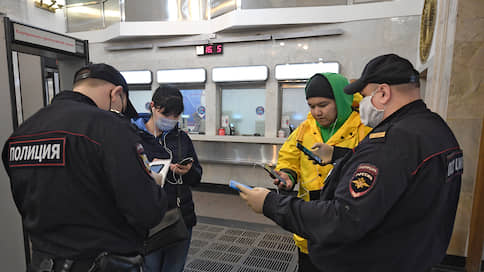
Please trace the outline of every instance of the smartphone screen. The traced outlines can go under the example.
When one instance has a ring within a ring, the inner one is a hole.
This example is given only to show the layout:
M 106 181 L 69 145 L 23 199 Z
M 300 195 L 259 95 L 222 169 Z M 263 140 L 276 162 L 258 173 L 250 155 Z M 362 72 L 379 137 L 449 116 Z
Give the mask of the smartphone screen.
M 193 158 L 189 157 L 186 158 L 181 161 L 177 163 L 179 164 L 182 165 L 188 165 L 188 164 L 193 162 L 194 161 Z
M 155 164 L 150 166 L 150 170 L 153 172 L 160 173 L 161 169 L 162 170 L 164 166 L 164 164 Z
M 273 170 L 268 164 L 264 164 L 263 166 L 264 170 L 268 173 L 271 178 L 275 179 L 277 177 L 273 174 Z
M 286 183 L 284 179 L 279 175 L 275 172 L 275 170 L 268 164 L 266 163 L 262 165 L 263 169 L 268 173 L 270 177 L 274 179 L 278 179 L 279 181 L 285 185 L 286 185 Z
M 312 160 L 316 161 L 318 164 L 323 165 L 321 158 L 320 158 L 311 151 L 302 145 L 303 144 L 297 143 L 297 148 L 299 149 L 305 154 Z

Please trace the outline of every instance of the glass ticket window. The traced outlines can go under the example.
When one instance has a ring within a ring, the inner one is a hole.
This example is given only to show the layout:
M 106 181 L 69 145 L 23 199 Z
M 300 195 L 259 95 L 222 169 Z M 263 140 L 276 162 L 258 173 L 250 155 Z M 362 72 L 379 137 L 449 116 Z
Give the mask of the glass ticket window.
M 150 112 L 149 107 L 152 97 L 152 93 L 151 89 L 140 90 L 136 90 L 130 89 L 129 94 L 129 98 L 131 102 L 135 108 L 138 113 L 148 113 Z
M 149 105 L 151 101 L 152 97 L 152 92 L 151 88 L 152 80 L 152 75 L 151 71 L 147 70 L 135 70 L 133 71 L 121 71 L 121 73 L 125 79 L 128 84 L 129 90 L 129 98 L 138 113 L 150 113 Z
M 335 73 L 339 73 L 340 69 L 340 64 L 337 62 L 323 62 L 321 58 L 317 63 L 304 63 L 284 64 L 276 65 L 275 70 L 275 78 L 280 81 L 280 89 L 282 94 L 281 121 L 280 128 L 286 137 L 305 120 L 310 110 L 305 97 L 305 89 L 306 81 L 316 73 L 323 73 L 328 72 Z
M 195 133 L 205 134 L 205 126 L 206 104 L 205 90 L 201 89 L 180 89 L 183 96 L 184 110 L 181 116 L 180 124 L 182 129 L 190 133 Z
M 186 68 L 184 69 L 163 69 L 157 71 L 157 82 L 161 85 L 167 84 L 172 85 L 179 89 L 182 93 L 184 106 L 184 112 L 181 114 L 179 123 L 181 129 L 189 133 L 195 133 L 205 134 L 205 128 L 206 104 L 206 99 L 204 87 L 204 83 L 206 82 L 206 70 L 203 68 Z
M 241 88 L 236 89 L 224 88 L 221 92 L 221 126 L 225 131 L 225 135 L 259 136 L 264 136 L 265 128 L 265 89 L 257 89 L 253 88 L 249 89 Z
M 282 94 L 282 104 L 281 119 L 281 123 L 280 128 L 285 132 L 285 136 L 287 136 L 303 122 L 306 118 L 310 110 L 305 97 L 305 84 L 281 84 Z

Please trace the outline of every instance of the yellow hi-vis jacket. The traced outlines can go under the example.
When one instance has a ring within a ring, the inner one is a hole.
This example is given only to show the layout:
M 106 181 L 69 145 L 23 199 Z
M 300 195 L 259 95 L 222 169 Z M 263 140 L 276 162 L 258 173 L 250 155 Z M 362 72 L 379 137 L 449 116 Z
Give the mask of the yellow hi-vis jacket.
M 297 182 L 299 185 L 298 197 L 308 201 L 310 200 L 310 194 L 315 194 L 319 197 L 319 192 L 322 188 L 325 180 L 330 171 L 334 167 L 330 164 L 325 166 L 316 165 L 296 147 L 298 141 L 307 148 L 310 149 L 315 143 L 323 141 L 319 127 L 316 125 L 316 121 L 309 112 L 306 120 L 298 126 L 298 128 L 290 135 L 281 148 L 279 152 L 276 170 L 287 169 L 294 171 L 297 175 Z M 372 129 L 362 124 L 360 118 L 359 113 L 353 111 L 346 121 L 331 137 L 326 143 L 330 145 L 351 148 L 356 147 Z M 294 234 L 295 243 L 303 253 L 308 253 L 307 246 L 307 240 L 299 236 Z

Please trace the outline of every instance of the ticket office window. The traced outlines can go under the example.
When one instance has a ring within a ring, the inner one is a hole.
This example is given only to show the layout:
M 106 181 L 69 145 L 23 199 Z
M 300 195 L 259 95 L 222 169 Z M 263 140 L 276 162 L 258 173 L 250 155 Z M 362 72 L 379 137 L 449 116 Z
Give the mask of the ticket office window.
M 194 133 L 205 134 L 205 127 L 206 105 L 206 101 L 205 90 L 201 88 L 181 88 L 180 90 L 183 96 L 184 111 L 181 116 L 180 125 L 182 129 L 190 133 Z
M 135 108 L 138 113 L 150 113 L 150 103 L 152 100 L 152 93 L 153 95 L 150 85 L 139 86 L 135 86 L 129 85 L 129 98 L 131 102 Z
M 153 80 L 152 72 L 148 70 L 132 70 L 130 71 L 121 71 L 121 73 L 125 79 L 128 84 L 129 90 L 129 98 L 134 107 L 138 113 L 150 113 L 150 104 L 152 97 L 152 92 L 151 87 Z
M 266 90 L 262 88 L 221 88 L 221 123 L 220 127 L 225 130 L 225 135 L 258 136 L 264 136 L 265 128 L 265 96 Z
M 287 136 L 303 122 L 306 118 L 310 110 L 305 97 L 305 84 L 281 84 L 282 96 L 281 121 L 280 128 L 285 132 L 285 136 Z

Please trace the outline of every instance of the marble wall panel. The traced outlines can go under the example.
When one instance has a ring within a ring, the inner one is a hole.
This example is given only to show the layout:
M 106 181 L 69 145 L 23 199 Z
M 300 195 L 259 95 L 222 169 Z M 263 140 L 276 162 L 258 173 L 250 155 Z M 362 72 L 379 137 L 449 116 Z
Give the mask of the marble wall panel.
M 453 237 L 449 252 L 459 255 L 466 252 L 467 246 L 467 239 L 472 211 L 474 189 L 477 172 L 477 164 L 479 157 L 479 149 L 481 136 L 482 119 L 484 118 L 484 81 L 482 77 L 484 73 L 484 2 L 479 0 L 461 0 L 458 4 L 458 9 L 451 80 L 449 94 L 448 115 L 448 123 L 453 130 L 464 152 L 464 161 L 465 167 L 458 213 L 456 220 Z
M 460 199 L 452 237 L 450 245 L 447 253 L 461 256 L 466 256 L 467 243 L 473 202 L 473 195 L 477 169 L 477 160 L 479 153 L 479 146 L 481 134 L 482 120 L 480 119 L 448 119 L 447 123 L 454 133 L 464 153 L 464 173 L 462 179 L 462 183 Z
M 456 31 L 454 47 L 453 68 L 449 97 L 448 118 L 484 118 L 484 108 L 482 105 L 484 102 L 484 80 L 482 76 L 484 72 L 484 2 L 479 0 L 464 0 L 459 2 Z

